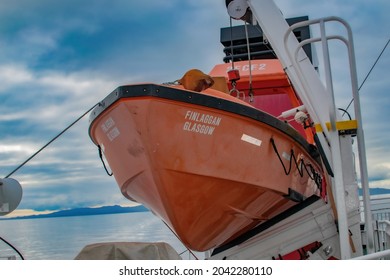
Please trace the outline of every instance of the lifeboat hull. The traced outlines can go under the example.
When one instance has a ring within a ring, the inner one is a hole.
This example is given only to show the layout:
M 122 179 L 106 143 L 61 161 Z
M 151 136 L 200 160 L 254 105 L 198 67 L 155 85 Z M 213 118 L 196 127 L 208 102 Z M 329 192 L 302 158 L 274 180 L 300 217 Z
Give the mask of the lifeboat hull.
M 94 143 L 101 147 L 123 195 L 129 199 L 143 204 L 156 214 L 170 227 L 186 246 L 197 251 L 204 251 L 221 245 L 244 232 L 284 211 L 313 194 L 319 195 L 320 191 L 321 167 L 313 157 L 312 150 L 303 137 L 288 125 L 267 114 L 262 112 L 227 94 L 210 89 L 200 93 L 188 91 L 178 87 L 172 87 L 149 84 L 120 87 L 106 98 L 91 114 L 90 136 Z

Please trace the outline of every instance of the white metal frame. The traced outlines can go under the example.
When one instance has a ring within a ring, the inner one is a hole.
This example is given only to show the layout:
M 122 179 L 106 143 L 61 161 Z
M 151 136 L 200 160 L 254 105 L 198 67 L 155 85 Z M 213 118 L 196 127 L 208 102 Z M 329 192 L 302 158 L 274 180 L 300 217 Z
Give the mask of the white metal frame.
M 354 258 L 351 260 L 375 260 L 384 258 L 389 257 L 390 257 L 390 249 L 384 251 L 373 253 Z
M 317 134 L 334 171 L 334 177 L 331 181 L 335 196 L 338 219 L 341 255 L 341 259 L 351 259 L 351 253 L 349 243 L 349 234 L 345 192 L 346 188 L 357 185 L 357 181 L 354 170 L 351 140 L 349 136 L 341 137 L 336 128 L 336 123 L 339 117 L 334 102 L 334 97 L 328 49 L 328 39 L 339 39 L 347 45 L 349 55 L 352 91 L 354 102 L 355 116 L 359 126 L 357 131 L 359 162 L 364 198 L 368 245 L 368 253 L 373 253 L 373 233 L 368 188 L 368 180 L 363 127 L 360 108 L 360 104 L 357 85 L 356 68 L 351 27 L 342 19 L 333 17 L 319 20 L 306 22 L 305 24 L 319 23 L 321 27 L 321 38 L 312 40 L 322 42 L 326 73 L 326 88 L 322 83 L 317 72 L 303 50 L 301 45 L 293 34 L 291 30 L 299 25 L 289 27 L 278 8 L 272 0 L 246 0 L 254 17 L 260 26 L 271 45 L 312 119 L 322 127 L 323 135 Z M 348 39 L 339 36 L 327 36 L 325 30 L 325 23 L 330 20 L 338 22 L 345 26 L 348 34 Z M 328 131 L 326 123 L 330 122 L 332 128 Z
M 307 259 L 326 259 L 332 256 L 337 258 L 340 256 L 339 245 L 339 241 L 336 227 L 332 217 L 332 208 L 322 200 L 319 200 L 300 211 L 281 221 L 257 235 L 243 242 L 213 256 L 206 256 L 210 259 L 240 260 L 245 259 L 245 260 L 256 259 L 271 260 L 295 251 L 309 244 L 317 241 L 323 244 L 315 253 L 311 254 L 307 252 Z
M 380 251 L 384 251 L 390 249 L 390 221 L 386 220 L 377 220 L 376 223 L 374 238 L 375 244 L 375 250 L 376 252 Z
M 312 25 L 316 24 L 320 24 L 321 37 L 309 39 L 301 42 L 295 52 L 294 57 L 296 65 L 298 65 L 297 58 L 297 53 L 299 49 L 306 44 L 317 42 L 322 42 L 323 57 L 327 87 L 328 91 L 333 103 L 334 103 L 334 95 L 331 72 L 330 59 L 328 48 L 328 40 L 338 40 L 343 42 L 347 48 L 349 57 L 352 94 L 354 101 L 355 116 L 359 125 L 359 127 L 357 131 L 359 162 L 361 177 L 361 183 L 363 191 L 364 213 L 367 231 L 368 252 L 372 253 L 374 248 L 373 241 L 373 231 L 368 179 L 367 164 L 366 157 L 364 136 L 358 89 L 357 75 L 352 33 L 351 29 L 347 22 L 340 18 L 336 17 L 329 17 L 295 24 L 289 28 L 289 32 L 299 27 Z M 346 30 L 347 30 L 348 38 L 338 35 L 326 36 L 326 22 L 332 22 L 341 23 Z M 336 116 L 336 106 L 334 104 L 331 115 L 333 114 Z M 331 123 L 334 128 L 336 123 Z M 335 122 L 335 119 L 331 119 L 331 122 Z M 340 192 L 337 197 L 340 199 Z M 344 203 L 341 199 L 339 203 Z M 345 163 L 342 159 L 341 164 Z

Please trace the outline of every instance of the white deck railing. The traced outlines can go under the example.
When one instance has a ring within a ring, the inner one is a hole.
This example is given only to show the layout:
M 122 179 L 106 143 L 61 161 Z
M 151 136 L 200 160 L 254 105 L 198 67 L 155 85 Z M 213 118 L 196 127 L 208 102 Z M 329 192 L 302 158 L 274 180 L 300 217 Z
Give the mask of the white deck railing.
M 375 253 L 370 254 L 361 256 L 353 259 L 356 260 L 370 260 L 381 259 L 390 260 L 390 220 L 374 220 L 374 245 Z M 390 215 L 390 213 L 386 214 Z M 363 234 L 364 237 L 364 231 Z
M 375 248 L 377 252 L 381 251 L 388 250 L 390 249 L 390 221 L 388 220 L 378 220 L 377 222 L 376 220 L 376 225 L 374 233 L 375 247 Z

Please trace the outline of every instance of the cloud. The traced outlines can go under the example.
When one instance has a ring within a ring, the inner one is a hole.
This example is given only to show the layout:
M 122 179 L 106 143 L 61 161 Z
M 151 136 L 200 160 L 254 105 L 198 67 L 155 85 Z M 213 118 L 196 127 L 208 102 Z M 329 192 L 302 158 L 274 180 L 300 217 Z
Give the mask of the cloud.
M 0 94 L 5 91 L 11 87 L 30 82 L 33 80 L 33 76 L 31 72 L 29 71 L 23 66 L 21 65 L 11 64 L 9 65 L 0 65 L 0 78 L 1 82 L 0 87 Z
M 0 128 L 2 132 L 0 143 L 0 172 L 6 175 L 119 85 L 143 82 L 164 82 L 179 79 L 188 69 L 199 68 L 205 72 L 210 71 L 215 64 L 222 63 L 223 51 L 219 36 L 219 28 L 229 26 L 224 1 L 194 0 L 157 1 L 97 0 L 92 4 L 88 1 L 17 0 L 13 1 L 0 1 L 0 117 Z M 113 178 L 106 175 L 97 153 L 97 149 L 88 136 L 88 117 L 86 116 L 22 168 L 13 176 L 23 184 L 24 192 L 21 208 L 48 209 L 126 203 Z M 390 24 L 385 13 L 390 8 L 388 1 L 378 0 L 373 3 L 362 1 L 332 1 L 276 0 L 286 17 L 308 15 L 313 18 L 331 15 L 341 16 L 349 21 L 354 31 L 359 81 L 363 79 L 385 43 Z M 387 113 L 389 84 L 387 76 L 390 57 L 387 51 L 361 91 L 362 104 L 371 177 L 375 185 L 386 185 L 390 179 L 389 167 L 385 164 L 390 156 L 387 141 L 389 136 L 388 124 L 390 120 Z M 337 47 L 332 51 L 336 58 L 335 86 L 343 107 L 350 101 L 344 69 L 345 63 Z

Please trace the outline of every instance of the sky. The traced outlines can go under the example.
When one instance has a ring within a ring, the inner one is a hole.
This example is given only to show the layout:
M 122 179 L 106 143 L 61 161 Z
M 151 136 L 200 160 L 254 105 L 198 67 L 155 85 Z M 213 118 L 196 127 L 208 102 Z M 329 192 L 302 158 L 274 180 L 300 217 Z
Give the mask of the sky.
M 41 0 L 0 0 L 0 178 L 4 177 L 95 104 L 120 85 L 145 82 L 163 83 L 179 79 L 188 69 L 197 68 L 207 73 L 217 64 L 222 63 L 223 51 L 219 36 L 220 28 L 229 26 L 229 21 L 224 0 L 167 0 L 163 1 L 105 0 L 73 0 L 63 1 Z M 23 185 L 23 198 L 18 209 L 42 211 L 116 204 L 127 205 L 131 203 L 121 195 L 113 177 L 107 176 L 99 159 L 97 149 L 88 136 L 89 120 L 85 117 L 23 167 L 11 176 Z M 326 1 L 310 0 L 275 0 L 285 17 L 293 17 L 307 15 L 312 19 L 329 16 L 338 16 L 348 21 L 353 29 L 359 86 L 364 79 L 390 37 L 389 0 L 330 0 Z M 390 47 L 385 51 L 360 91 L 369 173 L 370 187 L 390 188 L 390 97 L 390 81 L 389 77 Z M 346 76 L 340 46 L 335 45 L 331 51 L 335 58 L 334 81 L 340 107 L 346 108 L 351 98 L 345 83 Z

